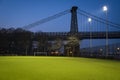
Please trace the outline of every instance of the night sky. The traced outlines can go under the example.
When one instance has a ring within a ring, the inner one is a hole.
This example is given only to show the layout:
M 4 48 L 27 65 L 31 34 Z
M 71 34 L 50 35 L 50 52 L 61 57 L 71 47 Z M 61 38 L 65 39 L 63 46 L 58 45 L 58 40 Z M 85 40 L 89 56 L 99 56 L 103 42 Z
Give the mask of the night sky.
M 108 19 L 113 22 L 120 24 L 120 0 L 0 0 L 0 27 L 8 28 L 12 27 L 19 28 L 17 27 L 22 27 L 28 24 L 30 24 L 37 21 L 42 19 L 53 15 L 63 11 L 69 9 L 73 6 L 77 6 L 81 9 L 88 12 L 100 17 L 103 17 L 104 13 L 103 14 L 102 7 L 105 5 L 109 6 L 108 7 Z M 63 16 L 60 18 L 46 23 L 41 25 L 37 26 L 36 27 L 31 29 L 33 31 L 54 32 L 68 31 L 70 30 L 70 26 L 71 16 L 70 14 Z

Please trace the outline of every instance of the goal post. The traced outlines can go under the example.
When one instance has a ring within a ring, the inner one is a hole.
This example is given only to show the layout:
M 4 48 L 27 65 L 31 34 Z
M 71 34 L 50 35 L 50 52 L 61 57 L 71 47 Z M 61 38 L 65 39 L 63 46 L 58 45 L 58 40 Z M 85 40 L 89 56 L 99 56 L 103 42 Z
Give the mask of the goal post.
M 34 56 L 39 56 L 37 55 L 42 56 L 47 56 L 47 52 L 34 52 Z

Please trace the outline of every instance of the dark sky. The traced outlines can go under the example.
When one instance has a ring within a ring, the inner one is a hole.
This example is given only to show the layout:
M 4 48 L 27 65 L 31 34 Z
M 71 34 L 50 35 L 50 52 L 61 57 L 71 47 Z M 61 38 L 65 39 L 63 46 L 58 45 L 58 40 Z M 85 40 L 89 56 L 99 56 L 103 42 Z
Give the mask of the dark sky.
M 100 17 L 103 17 L 104 12 L 103 14 L 102 7 L 105 5 L 109 6 L 108 7 L 108 19 L 113 22 L 120 24 L 120 0 L 0 0 L 0 27 L 4 27 L 6 28 L 13 27 L 18 28 L 16 27 L 21 27 L 34 22 L 42 19 L 53 15 L 55 14 L 71 8 L 73 6 L 77 6 L 81 9 L 88 12 Z M 46 23 L 38 26 L 37 27 L 30 29 L 33 31 L 45 31 L 50 32 L 55 31 L 69 31 L 70 29 L 70 21 L 71 17 L 69 13 L 68 15 L 63 16 L 60 18 Z
M 51 16 L 55 14 L 71 8 L 73 5 L 77 6 L 81 9 L 98 16 L 101 17 L 103 17 L 102 7 L 103 5 L 107 5 L 108 7 L 108 14 L 109 20 L 110 20 L 116 23 L 120 23 L 120 5 L 119 7 L 120 0 L 0 0 L 0 25 L 2 25 L 2 27 L 21 27 L 25 25 L 29 24 L 47 17 Z M 31 29 L 33 30 L 50 31 L 69 31 L 70 21 L 70 14 L 62 17 L 53 21 L 46 23 L 36 27 L 37 28 Z M 53 29 L 54 27 L 54 30 Z

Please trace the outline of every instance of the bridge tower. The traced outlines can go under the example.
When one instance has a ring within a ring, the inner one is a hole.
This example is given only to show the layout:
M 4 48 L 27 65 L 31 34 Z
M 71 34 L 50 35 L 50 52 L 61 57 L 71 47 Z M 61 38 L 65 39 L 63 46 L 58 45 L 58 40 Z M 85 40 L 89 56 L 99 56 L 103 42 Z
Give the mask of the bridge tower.
M 68 56 L 79 56 L 80 54 L 80 48 L 79 43 L 78 32 L 78 28 L 77 15 L 77 11 L 78 7 L 74 6 L 71 8 L 71 21 L 70 32 L 70 36 L 68 36 L 68 44 L 63 47 L 65 47 L 65 51 L 64 51 L 67 57 Z
M 78 28 L 77 15 L 77 11 L 78 7 L 74 6 L 73 6 L 71 10 L 71 22 L 70 33 L 78 33 Z

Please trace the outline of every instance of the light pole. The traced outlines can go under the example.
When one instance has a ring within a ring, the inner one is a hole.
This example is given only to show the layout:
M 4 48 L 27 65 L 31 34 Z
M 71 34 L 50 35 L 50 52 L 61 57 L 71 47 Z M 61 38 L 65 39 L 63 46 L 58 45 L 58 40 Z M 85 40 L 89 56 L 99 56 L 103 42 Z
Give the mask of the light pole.
M 92 28 L 91 25 L 92 19 L 90 18 L 88 18 L 89 25 L 90 33 L 90 53 L 92 53 L 92 30 L 91 32 Z
M 104 49 L 100 48 L 100 54 L 98 55 L 102 55 L 103 54 L 103 50 Z
M 107 13 L 108 9 L 107 6 L 103 6 L 103 11 L 105 12 L 106 22 L 106 58 L 108 55 L 108 18 Z
M 27 55 L 27 49 L 28 49 L 26 45 L 26 57 Z
M 117 51 L 118 56 L 120 53 L 120 48 L 118 46 Z

